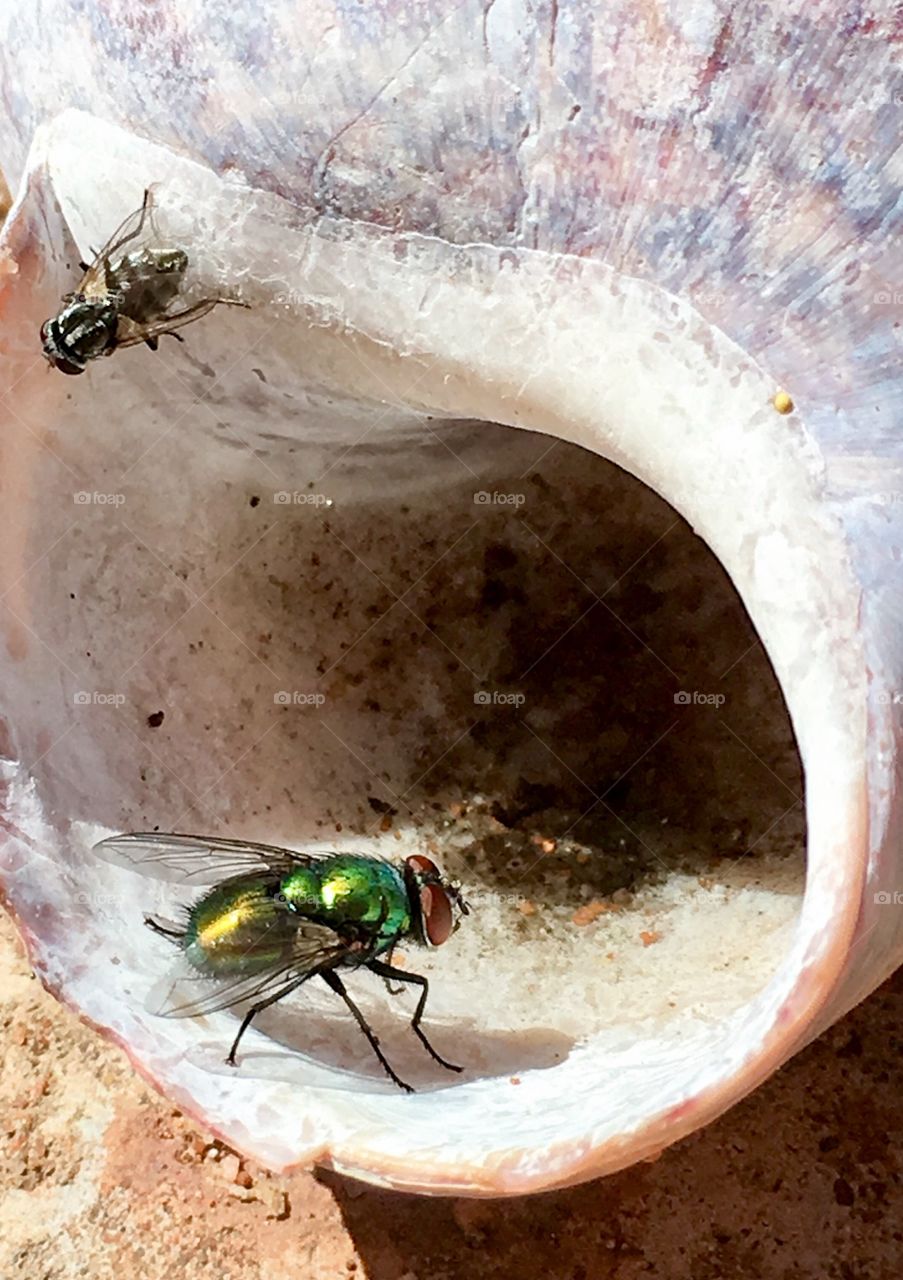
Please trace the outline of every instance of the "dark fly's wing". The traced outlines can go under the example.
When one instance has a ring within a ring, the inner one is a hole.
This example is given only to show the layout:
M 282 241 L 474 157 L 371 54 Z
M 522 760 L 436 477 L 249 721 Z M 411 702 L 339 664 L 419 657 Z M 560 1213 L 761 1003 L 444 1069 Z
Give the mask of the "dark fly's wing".
M 316 859 L 326 857 L 328 853 L 299 853 L 277 846 L 232 839 L 173 833 L 129 833 L 106 838 L 93 846 L 93 853 L 102 860 L 121 866 L 153 879 L 190 885 L 212 884 L 234 875 L 267 869 L 280 877 L 295 866 L 306 866 Z
M 124 220 L 96 255 L 79 283 L 77 292 L 88 298 L 106 298 L 108 293 L 106 278 L 106 263 L 114 259 L 122 247 L 139 236 L 147 224 L 150 229 L 155 232 L 153 224 L 153 201 L 152 188 L 145 190 L 143 204 Z
M 226 979 L 209 977 L 199 972 L 183 954 L 160 981 L 152 988 L 145 1002 L 146 1011 L 155 1015 L 176 1018 L 199 1016 L 226 1009 L 250 1000 L 277 998 L 283 988 L 287 989 L 302 975 L 333 967 L 349 952 L 349 947 L 327 926 L 305 921 L 299 928 L 291 955 L 266 972 Z
M 218 305 L 237 306 L 248 309 L 250 305 L 237 299 L 218 298 L 204 300 L 185 310 L 169 316 L 163 315 L 159 320 L 146 324 L 139 324 L 120 314 L 117 327 L 116 348 L 124 348 L 145 342 L 150 338 L 155 338 L 169 334 L 201 318 Z

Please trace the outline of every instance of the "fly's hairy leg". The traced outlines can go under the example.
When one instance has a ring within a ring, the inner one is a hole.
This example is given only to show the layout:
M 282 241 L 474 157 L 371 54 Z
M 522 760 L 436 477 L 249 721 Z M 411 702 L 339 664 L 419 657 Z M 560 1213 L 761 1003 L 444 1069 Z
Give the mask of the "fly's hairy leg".
M 420 1024 L 427 1000 L 429 988 L 428 980 L 421 975 L 411 973 L 376 960 L 371 960 L 367 966 L 370 970 L 385 979 L 396 979 L 401 982 L 418 986 L 423 988 L 411 1021 L 411 1027 L 433 1059 L 449 1071 L 460 1072 L 464 1069 L 445 1060 L 434 1050 Z
M 230 1065 L 237 1066 L 235 1055 L 241 1039 L 256 1015 L 260 1012 L 279 1001 L 314 976 L 317 970 L 313 970 L 300 976 L 269 997 L 253 1005 L 245 1014 L 225 1061 Z
M 404 990 L 404 985 L 394 985 L 386 979 L 384 979 L 385 985 L 389 993 L 394 996 L 400 995 Z M 395 944 L 393 944 L 386 953 L 386 963 L 391 966 L 395 948 Z
M 161 936 L 176 940 L 181 940 L 184 935 L 182 930 L 170 929 L 162 925 L 150 916 L 145 914 L 143 922 L 157 934 Z
M 384 1055 L 380 1047 L 379 1040 L 369 1026 L 361 1012 L 352 1000 L 338 975 L 333 970 L 324 970 L 321 974 L 322 978 L 333 991 L 343 999 L 387 1074 L 397 1086 L 409 1093 L 414 1092 L 413 1088 L 401 1079 L 393 1069 Z

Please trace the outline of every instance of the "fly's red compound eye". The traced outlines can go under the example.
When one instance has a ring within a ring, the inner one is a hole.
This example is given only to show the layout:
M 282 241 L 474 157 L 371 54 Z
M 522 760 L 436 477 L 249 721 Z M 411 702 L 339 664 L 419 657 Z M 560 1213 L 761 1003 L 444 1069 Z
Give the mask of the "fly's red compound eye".
M 420 905 L 425 935 L 431 946 L 438 946 L 446 942 L 453 930 L 453 916 L 452 907 L 448 896 L 442 887 L 436 884 L 425 884 L 420 887 Z
M 407 866 L 415 873 L 420 876 L 426 876 L 440 878 L 440 873 L 438 868 L 434 862 L 424 855 L 411 855 L 406 860 Z

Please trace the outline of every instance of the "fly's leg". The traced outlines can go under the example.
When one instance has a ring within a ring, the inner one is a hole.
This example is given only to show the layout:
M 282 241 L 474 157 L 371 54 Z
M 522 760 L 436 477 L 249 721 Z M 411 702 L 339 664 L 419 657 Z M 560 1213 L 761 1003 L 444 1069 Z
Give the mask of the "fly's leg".
M 433 1059 L 450 1071 L 461 1072 L 462 1068 L 445 1060 L 434 1050 L 420 1024 L 427 1000 L 429 987 L 428 980 L 421 975 L 411 973 L 376 960 L 371 960 L 367 966 L 370 970 L 385 979 L 394 978 L 403 983 L 407 983 L 421 987 L 422 989 L 411 1023 L 411 1027 Z
M 208 298 L 201 301 L 181 311 L 166 315 L 161 323 L 168 323 L 172 321 L 187 321 L 190 317 L 199 318 L 213 309 L 216 305 L 232 305 L 246 308 L 250 305 L 236 299 L 224 298 Z
M 119 253 L 123 246 L 140 235 L 143 229 L 152 202 L 150 188 L 146 188 L 144 194 L 137 224 L 133 230 L 109 247 L 109 252 Z M 104 275 L 108 291 L 113 292 L 115 284 L 115 274 L 109 257 L 104 257 Z M 92 249 L 96 260 L 100 251 L 96 252 Z
M 248 308 L 248 304 L 235 299 L 223 298 L 212 298 L 203 300 L 183 310 L 165 315 L 159 320 L 147 325 L 141 325 L 125 316 L 120 318 L 120 324 L 114 348 L 130 347 L 164 335 L 175 336 L 174 329 L 180 328 L 207 314 L 218 305 L 229 305 Z M 125 335 L 120 334 L 124 324 L 126 327 Z
M 169 927 L 169 924 L 163 924 L 156 920 L 151 916 L 146 914 L 144 917 L 144 923 L 158 935 L 174 940 L 181 941 L 184 935 L 184 931 L 175 926 Z
M 330 988 L 341 997 L 352 1014 L 384 1069 L 396 1085 L 408 1093 L 414 1092 L 413 1088 L 398 1077 L 381 1050 L 378 1039 L 369 1026 L 361 1012 L 349 996 L 345 987 L 338 975 L 332 970 L 322 970 L 321 976 Z
M 254 1004 L 245 1014 L 225 1061 L 230 1065 L 235 1066 L 237 1065 L 235 1056 L 240 1040 L 257 1014 L 280 1000 L 312 977 L 318 971 L 314 970 L 301 976 L 283 987 L 266 999 Z
M 146 188 L 143 195 L 143 199 L 139 218 L 134 230 L 120 240 L 116 245 L 117 252 L 123 245 L 139 236 L 142 230 L 152 203 L 151 198 L 151 192 L 150 188 Z
M 153 351 L 158 351 L 159 339 L 156 335 L 145 339 L 146 345 Z M 177 332 L 173 332 L 165 333 L 159 336 L 169 336 L 181 343 L 185 342 L 184 337 Z
M 394 985 L 386 979 L 384 979 L 385 985 L 389 993 L 394 996 L 401 994 L 405 989 L 402 985 Z M 386 953 L 386 963 L 391 966 L 395 948 L 393 944 Z

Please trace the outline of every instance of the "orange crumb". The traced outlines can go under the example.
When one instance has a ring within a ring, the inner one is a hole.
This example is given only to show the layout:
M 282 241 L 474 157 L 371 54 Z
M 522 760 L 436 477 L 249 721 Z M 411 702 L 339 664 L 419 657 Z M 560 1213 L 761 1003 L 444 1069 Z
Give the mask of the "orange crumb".
M 596 899 L 578 908 L 573 914 L 572 922 L 580 927 L 592 922 L 599 916 L 613 909 L 611 904 L 600 899 Z
M 640 933 L 640 938 L 645 948 L 661 940 L 662 935 L 659 931 L 653 930 L 645 930 Z
M 392 826 L 392 820 L 390 814 L 385 814 L 382 818 L 380 824 L 380 830 L 383 832 L 388 832 Z
M 530 900 L 524 899 L 519 902 L 517 908 L 520 913 L 525 916 L 531 916 L 535 914 L 537 909 L 534 903 Z
M 512 1085 L 518 1085 L 521 1083 L 521 1079 L 517 1076 L 513 1076 L 509 1078 Z

